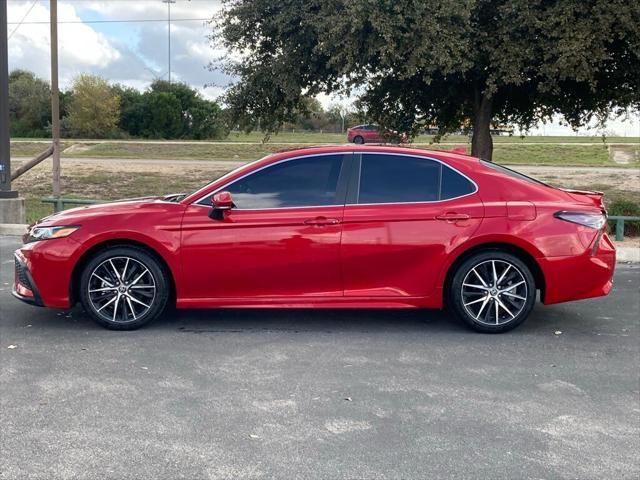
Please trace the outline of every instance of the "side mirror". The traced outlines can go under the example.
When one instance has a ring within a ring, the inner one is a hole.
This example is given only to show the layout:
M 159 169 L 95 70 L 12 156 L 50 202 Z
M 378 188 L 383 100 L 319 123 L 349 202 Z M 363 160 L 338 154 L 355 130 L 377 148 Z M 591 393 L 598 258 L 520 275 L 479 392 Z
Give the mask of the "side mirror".
M 222 220 L 224 217 L 224 213 L 234 207 L 233 199 L 231 193 L 227 191 L 224 191 L 214 194 L 212 198 L 211 197 L 212 209 L 210 213 L 210 217 L 217 220 Z

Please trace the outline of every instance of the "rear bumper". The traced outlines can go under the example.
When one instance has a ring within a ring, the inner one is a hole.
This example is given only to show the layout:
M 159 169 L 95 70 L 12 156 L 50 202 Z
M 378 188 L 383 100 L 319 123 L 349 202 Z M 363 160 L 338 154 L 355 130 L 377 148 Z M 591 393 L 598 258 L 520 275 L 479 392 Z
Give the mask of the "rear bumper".
M 590 247 L 584 254 L 577 256 L 539 258 L 538 261 L 545 276 L 545 288 L 543 303 L 552 304 L 595 297 L 607 295 L 611 291 L 613 284 L 613 277 L 616 261 L 615 247 L 607 235 L 603 234 L 596 239 L 597 244 Z

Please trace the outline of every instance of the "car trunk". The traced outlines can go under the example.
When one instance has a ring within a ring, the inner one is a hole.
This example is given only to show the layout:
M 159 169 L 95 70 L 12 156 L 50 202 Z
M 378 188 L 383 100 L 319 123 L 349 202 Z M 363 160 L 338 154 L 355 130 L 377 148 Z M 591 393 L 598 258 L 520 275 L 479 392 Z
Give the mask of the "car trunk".
M 595 191 L 587 191 L 568 189 L 561 189 L 565 192 L 576 202 L 585 204 L 596 207 L 600 209 L 604 212 L 606 211 L 603 201 L 604 193 Z

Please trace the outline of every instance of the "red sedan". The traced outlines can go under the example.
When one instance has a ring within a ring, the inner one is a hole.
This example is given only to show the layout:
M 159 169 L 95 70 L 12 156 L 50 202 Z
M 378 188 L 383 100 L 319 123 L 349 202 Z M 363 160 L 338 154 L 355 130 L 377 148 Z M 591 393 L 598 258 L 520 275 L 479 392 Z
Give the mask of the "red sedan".
M 388 130 L 382 131 L 380 129 L 377 125 L 371 124 L 366 124 L 352 127 L 347 130 L 347 138 L 348 142 L 357 144 L 374 143 L 383 143 L 387 142 L 394 143 L 406 143 L 408 139 L 406 134 Z
M 36 305 L 67 309 L 78 301 L 101 326 L 121 330 L 137 328 L 159 316 L 170 301 L 180 308 L 241 307 L 384 308 L 448 308 L 467 325 L 481 332 L 504 332 L 522 323 L 532 311 L 539 290 L 542 303 L 549 304 L 605 295 L 611 290 L 616 251 L 605 230 L 606 216 L 600 193 L 563 190 L 551 187 L 503 167 L 460 154 L 391 147 L 333 146 L 290 151 L 270 156 L 236 170 L 189 195 L 112 203 L 73 209 L 47 217 L 33 226 L 25 237 L 25 245 L 15 252 L 15 297 Z
M 368 125 L 360 125 L 352 127 L 347 130 L 347 138 L 348 142 L 357 144 L 372 143 L 380 143 L 384 141 L 378 127 L 375 125 L 366 124 Z

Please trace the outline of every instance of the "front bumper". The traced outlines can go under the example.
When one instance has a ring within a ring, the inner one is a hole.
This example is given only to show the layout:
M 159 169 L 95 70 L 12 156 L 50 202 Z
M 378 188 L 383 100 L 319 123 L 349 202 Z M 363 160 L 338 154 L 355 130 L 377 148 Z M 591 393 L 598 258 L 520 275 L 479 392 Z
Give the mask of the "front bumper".
M 38 241 L 24 245 L 16 251 L 14 255 L 16 268 L 13 289 L 13 294 L 16 298 L 34 305 L 56 308 L 69 308 L 71 304 L 70 288 L 72 281 L 74 267 L 82 251 L 82 246 L 70 238 L 61 238 L 59 239 Z
M 545 279 L 545 288 L 543 303 L 552 304 L 595 297 L 607 295 L 611 291 L 613 284 L 613 277 L 616 261 L 616 252 L 613 244 L 606 233 L 595 238 L 597 243 L 589 248 L 583 255 L 575 256 L 549 257 L 538 259 L 540 265 L 543 271 Z
M 14 270 L 15 274 L 14 283 L 12 291 L 13 296 L 22 301 L 37 306 L 44 306 L 42 299 L 31 274 L 24 260 L 16 253 L 14 256 Z

